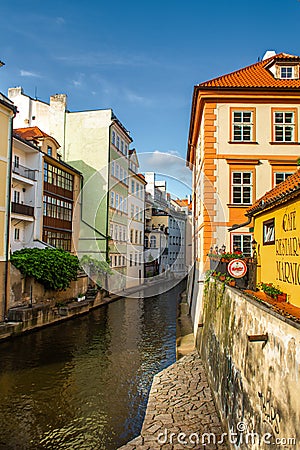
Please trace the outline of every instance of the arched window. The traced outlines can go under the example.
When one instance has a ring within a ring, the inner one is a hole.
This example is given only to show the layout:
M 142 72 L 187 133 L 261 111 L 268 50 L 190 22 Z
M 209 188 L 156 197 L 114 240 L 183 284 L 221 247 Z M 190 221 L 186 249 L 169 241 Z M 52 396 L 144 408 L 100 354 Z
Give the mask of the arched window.
M 148 248 L 149 246 L 149 241 L 148 236 L 145 236 L 144 239 L 144 244 L 145 248 Z
M 156 248 L 156 237 L 152 235 L 150 238 L 150 247 L 152 248 Z

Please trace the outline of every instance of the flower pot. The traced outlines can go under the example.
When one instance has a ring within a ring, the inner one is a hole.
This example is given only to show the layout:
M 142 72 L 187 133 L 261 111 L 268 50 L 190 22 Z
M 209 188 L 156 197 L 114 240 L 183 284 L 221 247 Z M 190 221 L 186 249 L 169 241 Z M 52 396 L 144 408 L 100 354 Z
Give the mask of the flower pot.
M 221 281 L 225 281 L 226 277 L 224 276 L 220 276 L 219 279 Z
M 229 286 L 235 287 L 236 282 L 234 281 L 229 281 Z
M 278 294 L 277 297 L 276 301 L 277 300 L 279 302 L 286 302 L 287 300 L 287 294 L 285 293 L 281 293 L 283 294 Z

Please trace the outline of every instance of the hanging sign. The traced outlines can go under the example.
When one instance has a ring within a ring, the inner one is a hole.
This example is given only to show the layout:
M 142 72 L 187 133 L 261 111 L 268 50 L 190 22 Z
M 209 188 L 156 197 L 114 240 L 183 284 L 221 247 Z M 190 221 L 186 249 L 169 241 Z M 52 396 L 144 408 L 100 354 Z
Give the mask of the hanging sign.
M 230 262 L 227 269 L 230 275 L 231 276 L 235 278 L 240 278 L 244 277 L 247 272 L 247 266 L 244 260 L 239 259 L 235 259 L 231 261 Z

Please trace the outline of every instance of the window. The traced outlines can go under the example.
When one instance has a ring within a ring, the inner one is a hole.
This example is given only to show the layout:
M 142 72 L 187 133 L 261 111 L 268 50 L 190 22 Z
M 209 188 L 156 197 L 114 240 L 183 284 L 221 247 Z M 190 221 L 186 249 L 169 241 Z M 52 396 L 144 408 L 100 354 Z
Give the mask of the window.
M 131 193 L 134 194 L 135 190 L 135 183 L 132 179 L 131 184 Z
M 120 148 L 120 138 L 117 134 L 116 141 L 116 146 L 119 150 Z
M 232 237 L 233 252 L 240 251 L 246 256 L 250 257 L 251 256 L 252 248 L 252 235 L 250 234 L 233 234 Z
M 252 172 L 232 172 L 232 204 L 252 204 Z
M 20 192 L 16 190 L 14 190 L 13 193 L 13 199 L 14 203 L 20 203 Z
M 125 156 L 129 155 L 128 154 L 128 146 L 129 145 L 125 144 Z
M 110 205 L 113 209 L 115 205 L 114 203 L 115 195 L 113 191 L 111 191 L 111 205 Z
M 48 156 L 52 156 L 52 147 L 51 146 L 47 146 L 47 154 Z
M 130 242 L 133 243 L 133 231 L 131 228 L 130 233 Z
M 20 239 L 20 229 L 18 228 L 14 228 L 14 239 L 15 241 L 19 241 Z
M 111 166 L 111 175 L 114 176 L 115 176 L 115 163 L 116 162 L 112 161 Z
M 150 238 L 150 247 L 152 248 L 156 248 L 156 237 L 152 235 Z
M 145 248 L 148 248 L 149 244 L 149 241 L 148 236 L 145 236 L 144 239 L 144 244 Z
M 53 165 L 48 163 L 44 163 L 44 182 L 47 183 L 57 186 L 61 188 L 69 191 L 73 191 L 73 185 L 74 179 L 73 175 Z
M 135 266 L 137 266 L 137 253 L 135 253 Z
M 292 111 L 274 111 L 274 136 L 275 142 L 295 142 L 295 113 Z
M 289 176 L 293 174 L 293 172 L 278 172 L 274 173 L 274 184 L 276 185 L 286 180 Z
M 120 168 L 118 164 L 117 163 L 115 169 L 115 174 L 116 178 L 118 178 L 119 180 L 120 175 L 119 174 Z
M 124 177 L 123 174 L 123 168 L 120 167 L 120 179 L 122 182 Z
M 233 138 L 233 141 L 253 141 L 253 111 L 249 111 L 243 110 L 245 111 L 233 111 L 233 130 L 232 134 Z
M 142 244 L 142 231 L 140 231 L 140 234 L 139 243 Z
M 121 140 L 121 152 L 124 153 L 124 142 L 125 141 Z
M 68 232 L 58 232 L 44 229 L 43 234 L 43 241 L 57 248 L 60 248 L 66 251 L 71 251 L 72 234 Z
M 112 144 L 115 145 L 116 139 L 116 135 L 115 131 L 112 131 Z
M 134 205 L 131 205 L 131 218 L 135 217 L 134 216 Z
M 17 168 L 19 168 L 19 164 L 20 160 L 19 156 L 15 155 L 14 156 L 14 166 L 15 170 Z
M 289 66 L 285 66 L 280 68 L 280 78 L 283 79 L 292 79 L 293 77 L 293 67 Z
M 138 232 L 136 229 L 135 234 L 135 242 L 137 245 L 138 241 Z
M 266 245 L 274 244 L 275 242 L 275 219 L 273 218 L 269 220 L 264 222 L 263 223 L 263 244 Z
M 119 209 L 119 196 L 120 195 L 116 194 L 115 199 L 115 208 L 118 209 Z
M 130 267 L 132 267 L 133 260 L 133 256 L 131 253 L 130 255 Z
M 114 231 L 114 227 L 113 224 L 110 224 L 110 236 L 112 239 Z

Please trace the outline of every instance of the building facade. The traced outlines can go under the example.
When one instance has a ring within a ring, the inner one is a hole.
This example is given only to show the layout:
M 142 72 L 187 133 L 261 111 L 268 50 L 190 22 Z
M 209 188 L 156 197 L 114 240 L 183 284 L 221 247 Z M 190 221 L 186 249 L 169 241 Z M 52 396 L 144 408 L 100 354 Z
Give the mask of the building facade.
M 285 181 L 281 183 L 268 192 L 250 207 L 247 211 L 247 217 L 254 219 L 254 236 L 257 256 L 257 283 L 271 283 L 283 292 L 287 294 L 287 300 L 295 306 L 300 307 L 300 169 L 299 169 Z
M 0 95 L 0 171 L 2 183 L 2 188 L 0 194 L 0 321 L 3 321 L 6 316 L 9 294 L 10 283 L 9 262 L 10 240 L 10 221 L 11 209 L 10 205 L 11 197 L 11 180 L 12 158 L 12 139 L 13 119 L 16 113 L 16 109 L 11 101 L 5 97 L 1 92 Z
M 129 151 L 128 191 L 128 234 L 127 257 L 127 278 L 126 287 L 130 287 L 144 283 L 144 235 L 145 213 L 145 188 L 146 182 L 144 176 L 138 173 L 139 165 L 137 154 L 135 149 Z
M 33 168 L 29 173 L 27 168 L 22 168 L 23 179 L 21 184 L 37 182 L 35 189 L 23 187 L 17 183 L 16 177 L 20 178 L 20 164 L 23 160 L 19 150 L 15 149 L 13 170 L 14 182 L 13 195 L 17 197 L 20 203 L 27 198 L 31 205 L 25 204 L 21 206 L 23 214 L 27 211 L 27 215 L 34 223 L 33 239 L 31 239 L 31 245 L 41 243 L 75 253 L 78 245 L 80 225 L 81 205 L 80 197 L 82 177 L 79 171 L 62 161 L 58 152 L 60 146 L 56 140 L 36 127 L 31 127 L 15 129 L 16 142 L 20 143 L 21 138 L 23 142 L 23 159 L 24 157 L 24 141 L 27 142 L 27 146 L 32 152 L 27 151 L 27 158 L 25 162 Z M 24 180 L 26 172 L 34 180 Z M 15 204 L 19 210 L 21 205 Z M 14 235 L 18 229 L 14 227 Z M 16 169 L 16 162 L 19 167 Z M 12 203 L 12 213 L 14 207 Z
M 245 223 L 244 227 L 235 230 L 235 224 L 241 223 L 247 208 L 268 190 L 295 171 L 300 148 L 298 140 L 299 112 L 299 89 L 300 85 L 299 70 L 300 57 L 281 53 L 232 73 L 197 85 L 194 89 L 190 124 L 187 163 L 193 171 L 193 198 L 195 225 L 194 235 L 195 255 L 201 273 L 208 268 L 207 255 L 211 248 L 225 246 L 228 252 L 238 247 L 245 255 L 251 255 L 251 243 L 253 235 L 251 223 Z
M 12 167 L 11 204 L 11 252 L 27 247 L 33 246 L 35 242 L 41 239 L 42 229 L 42 155 L 37 146 L 23 139 L 18 135 L 14 133 L 13 142 Z
M 31 98 L 23 93 L 22 88 L 11 88 L 8 95 L 15 103 L 20 111 L 16 119 L 16 123 L 19 127 L 36 125 L 60 142 L 62 159 L 74 167 L 83 174 L 84 182 L 82 189 L 82 201 L 85 205 L 82 211 L 79 241 L 77 251 L 79 257 L 87 254 L 102 261 L 109 260 L 112 268 L 112 273 L 106 281 L 106 287 L 111 290 L 120 290 L 126 288 L 128 227 L 128 183 L 129 147 L 132 141 L 130 134 L 116 116 L 111 109 L 75 112 L 67 111 L 67 97 L 63 94 L 51 96 L 49 104 Z

